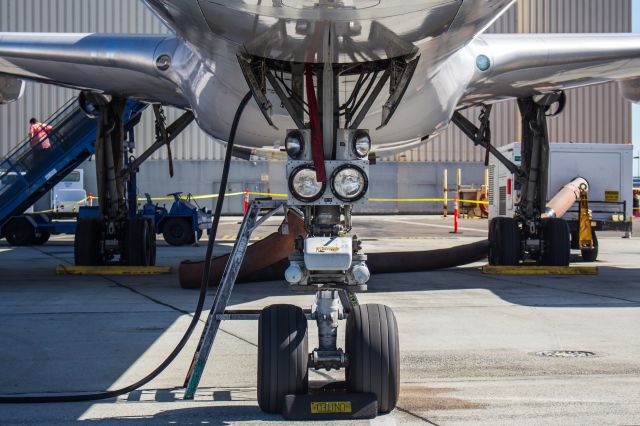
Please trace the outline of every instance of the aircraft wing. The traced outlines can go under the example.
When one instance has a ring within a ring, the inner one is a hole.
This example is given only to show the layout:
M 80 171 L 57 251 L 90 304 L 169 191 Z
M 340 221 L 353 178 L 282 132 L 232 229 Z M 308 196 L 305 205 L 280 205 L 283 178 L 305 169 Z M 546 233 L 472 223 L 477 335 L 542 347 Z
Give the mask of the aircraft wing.
M 614 81 L 619 81 L 623 96 L 632 102 L 640 102 L 640 35 L 634 34 L 491 34 L 476 38 L 470 46 L 475 55 L 474 61 L 486 61 L 483 55 L 490 59 L 490 67 L 485 73 L 476 68 L 476 74 L 461 102 L 464 105 L 493 102 L 508 98 L 523 97 L 595 84 Z
M 158 102 L 178 106 L 187 106 L 179 86 L 171 80 L 171 76 L 163 74 L 156 64 L 156 59 L 166 51 L 175 50 L 177 41 L 174 37 L 167 36 L 93 34 L 24 33 L 0 33 L 0 103 L 7 103 L 17 99 L 21 91 L 17 84 L 21 79 L 79 89 L 84 89 L 152 102 Z

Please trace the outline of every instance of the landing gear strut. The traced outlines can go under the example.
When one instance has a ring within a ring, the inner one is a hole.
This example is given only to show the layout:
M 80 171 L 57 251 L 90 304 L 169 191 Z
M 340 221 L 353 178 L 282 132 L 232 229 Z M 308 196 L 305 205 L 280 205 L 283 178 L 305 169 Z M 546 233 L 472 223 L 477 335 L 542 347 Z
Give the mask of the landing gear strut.
M 137 210 L 136 174 L 141 163 L 162 146 L 168 146 L 171 141 L 193 121 L 193 113 L 187 112 L 168 128 L 164 124 L 164 117 L 159 107 L 154 107 L 156 114 L 157 141 L 138 159 L 132 156 L 135 145 L 133 128 L 140 122 L 140 111 L 132 111 L 126 99 L 109 97 L 93 93 L 83 93 L 80 98 L 81 105 L 98 115 L 95 160 L 99 203 L 99 207 L 81 207 L 79 214 L 74 246 L 75 264 L 83 266 L 91 266 L 102 265 L 114 261 L 131 266 L 154 266 L 156 261 L 156 247 L 155 226 L 152 219 L 139 216 Z
M 477 145 L 484 147 L 487 151 L 487 166 L 489 153 L 493 155 L 508 168 L 514 176 L 514 191 L 517 204 L 513 218 L 501 217 L 491 219 L 489 227 L 490 246 L 489 261 L 490 265 L 509 266 L 516 265 L 523 261 L 532 260 L 547 266 L 568 266 L 570 259 L 570 233 L 568 224 L 564 220 L 555 217 L 554 212 L 547 209 L 549 150 L 549 141 L 547 123 L 547 117 L 558 115 L 564 107 L 566 100 L 564 93 L 560 92 L 532 98 L 517 99 L 522 118 L 522 132 L 521 165 L 514 165 L 491 144 L 491 134 L 489 129 L 491 106 L 484 106 L 480 117 L 481 125 L 477 127 L 457 111 L 453 118 L 454 123 Z M 556 103 L 559 108 L 552 114 L 548 113 Z

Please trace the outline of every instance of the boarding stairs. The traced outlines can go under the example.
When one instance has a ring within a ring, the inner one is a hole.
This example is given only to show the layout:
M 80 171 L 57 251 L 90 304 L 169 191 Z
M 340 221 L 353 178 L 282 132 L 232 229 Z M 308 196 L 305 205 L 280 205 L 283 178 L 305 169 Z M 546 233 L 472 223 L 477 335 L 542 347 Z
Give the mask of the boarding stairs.
M 69 101 L 44 123 L 52 127 L 47 137 L 34 144 L 31 138 L 25 139 L 4 158 L 0 160 L 0 238 L 2 234 L 2 228 L 11 218 L 21 215 L 39 199 L 88 158 L 95 153 L 95 146 L 98 120 L 88 116 L 80 107 L 76 97 Z M 125 131 L 130 132 L 140 122 L 141 116 L 148 104 L 130 100 L 127 104 L 124 116 Z M 49 149 L 41 149 L 41 145 L 47 142 L 51 145 Z

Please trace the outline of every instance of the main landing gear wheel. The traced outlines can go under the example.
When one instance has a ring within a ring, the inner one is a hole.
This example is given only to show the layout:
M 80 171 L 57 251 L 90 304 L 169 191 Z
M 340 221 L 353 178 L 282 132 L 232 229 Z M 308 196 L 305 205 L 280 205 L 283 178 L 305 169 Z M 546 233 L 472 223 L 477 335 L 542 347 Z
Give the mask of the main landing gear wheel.
M 74 248 L 75 264 L 79 266 L 97 266 L 103 263 L 103 258 L 100 250 L 101 232 L 101 222 L 97 219 L 78 219 L 76 229 L 74 244 Z
M 138 218 L 130 223 L 127 232 L 127 259 L 129 266 L 154 266 L 156 261 L 156 244 L 155 233 L 151 221 L 143 218 Z
M 345 350 L 349 358 L 349 364 L 346 370 L 346 376 L 347 386 L 349 391 L 375 394 L 378 401 L 378 409 L 380 413 L 388 413 L 395 408 L 399 397 L 400 383 L 400 376 L 399 337 L 397 323 L 391 308 L 383 305 L 369 304 L 354 307 L 347 318 Z
M 183 246 L 187 244 L 195 242 L 194 239 L 194 233 L 188 221 L 180 218 L 172 218 L 167 220 L 163 227 L 163 237 L 167 243 L 173 246 Z
M 521 259 L 522 245 L 520 229 L 516 220 L 512 218 L 503 217 L 494 218 L 490 223 L 489 228 L 489 237 L 490 241 L 489 256 L 489 264 L 493 266 L 514 266 L 518 265 Z
M 291 305 L 273 305 L 264 309 L 261 314 L 259 320 L 258 351 L 258 370 L 257 391 L 259 407 L 265 412 L 279 415 L 283 410 L 284 396 L 291 394 L 306 394 L 308 389 L 308 342 L 307 319 L 303 310 L 299 307 Z
M 569 266 L 570 262 L 571 238 L 569 225 L 562 219 L 556 217 L 551 219 L 547 219 L 542 222 L 542 233 L 544 248 L 543 254 L 541 260 L 542 265 L 547 266 Z
M 11 220 L 5 227 L 5 237 L 8 243 L 13 246 L 27 246 L 32 244 L 35 237 L 35 231 L 33 225 L 25 218 L 19 217 Z

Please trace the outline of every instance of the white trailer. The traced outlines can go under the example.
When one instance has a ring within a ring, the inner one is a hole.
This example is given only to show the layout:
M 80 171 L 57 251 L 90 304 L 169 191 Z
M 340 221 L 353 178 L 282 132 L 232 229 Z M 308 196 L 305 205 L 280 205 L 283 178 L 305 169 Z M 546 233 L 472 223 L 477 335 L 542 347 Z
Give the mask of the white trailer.
M 84 170 L 80 169 L 76 169 L 63 178 L 51 191 L 51 209 L 56 213 L 76 213 L 81 206 L 87 205 L 87 194 L 84 188 Z
M 589 182 L 589 202 L 598 230 L 614 229 L 625 231 L 630 231 L 633 202 L 633 146 L 628 144 L 552 143 L 550 147 L 549 180 L 547 202 L 568 183 L 577 177 L 582 177 Z M 513 217 L 520 195 L 520 189 L 508 169 L 492 156 L 489 167 L 489 217 Z M 518 166 L 521 162 L 520 143 L 513 143 L 500 148 L 500 152 Z M 569 221 L 578 220 L 578 204 L 563 217 Z

